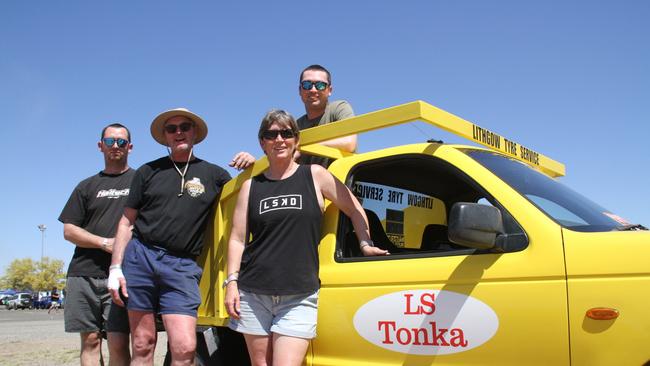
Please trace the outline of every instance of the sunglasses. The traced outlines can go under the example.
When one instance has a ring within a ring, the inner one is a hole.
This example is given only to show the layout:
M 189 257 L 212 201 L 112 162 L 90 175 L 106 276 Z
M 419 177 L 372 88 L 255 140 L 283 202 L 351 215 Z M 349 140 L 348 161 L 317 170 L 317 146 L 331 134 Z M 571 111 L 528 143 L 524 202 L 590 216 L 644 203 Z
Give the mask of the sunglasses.
M 193 124 L 190 122 L 184 122 L 178 125 L 170 124 L 164 125 L 164 129 L 167 133 L 172 134 L 176 133 L 179 128 L 181 132 L 186 132 L 190 130 L 191 129 Z
M 296 134 L 293 130 L 289 129 L 285 129 L 281 130 L 267 130 L 262 133 L 262 138 L 268 140 L 276 140 L 278 135 L 279 135 L 284 139 L 288 139 L 293 138 L 297 135 Z
M 321 81 L 315 81 L 302 80 L 300 84 L 302 89 L 305 90 L 310 90 L 315 86 L 317 91 L 322 91 L 326 89 L 328 85 L 328 83 Z
M 119 148 L 123 148 L 127 146 L 129 142 L 128 140 L 120 138 L 114 138 L 110 137 L 106 138 L 103 138 L 102 141 L 106 147 L 114 147 L 112 146 L 116 143 Z

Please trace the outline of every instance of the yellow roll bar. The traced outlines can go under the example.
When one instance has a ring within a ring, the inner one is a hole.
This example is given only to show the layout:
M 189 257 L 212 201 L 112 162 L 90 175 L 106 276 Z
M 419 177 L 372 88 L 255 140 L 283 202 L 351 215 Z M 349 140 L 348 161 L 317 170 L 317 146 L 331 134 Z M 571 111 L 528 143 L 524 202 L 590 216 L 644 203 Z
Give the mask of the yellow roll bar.
M 301 131 L 300 142 L 300 151 L 336 159 L 352 154 L 318 144 L 320 142 L 344 136 L 361 133 L 419 120 L 505 154 L 523 162 L 553 177 L 563 176 L 565 172 L 564 165 L 520 144 L 422 101 L 417 101 L 377 111 Z M 230 218 L 224 213 L 233 211 L 236 199 L 234 195 L 245 180 L 260 173 L 268 167 L 268 160 L 264 156 L 251 167 L 227 183 L 223 188 L 220 200 L 221 210 L 217 210 L 213 226 L 209 229 L 204 250 L 197 262 L 205 269 L 200 285 L 203 299 L 199 312 L 198 324 L 207 325 L 223 325 L 227 316 L 223 302 L 224 291 L 219 285 L 225 278 L 225 266 L 227 242 L 227 234 L 225 230 L 230 227 Z
M 335 138 L 369 131 L 420 120 L 494 150 L 501 152 L 536 168 L 553 177 L 565 176 L 565 166 L 560 163 L 514 141 L 422 101 L 416 101 L 361 115 L 344 120 L 301 131 L 301 151 L 314 152 L 331 157 L 341 157 L 346 155 L 335 149 L 328 149 L 336 151 L 336 153 L 321 154 L 327 150 L 321 149 L 316 149 L 313 144 Z
M 301 131 L 300 138 L 300 151 L 336 159 L 353 154 L 317 144 L 321 142 L 344 136 L 352 135 L 415 121 L 422 121 L 489 148 L 503 153 L 535 168 L 552 177 L 565 176 L 565 165 L 556 161 L 501 135 L 472 123 L 450 113 L 422 101 L 412 102 L 361 115 Z M 261 172 L 268 167 L 268 160 L 264 157 L 256 162 L 254 166 L 231 181 L 223 188 L 222 197 L 227 197 L 236 191 L 243 181 Z

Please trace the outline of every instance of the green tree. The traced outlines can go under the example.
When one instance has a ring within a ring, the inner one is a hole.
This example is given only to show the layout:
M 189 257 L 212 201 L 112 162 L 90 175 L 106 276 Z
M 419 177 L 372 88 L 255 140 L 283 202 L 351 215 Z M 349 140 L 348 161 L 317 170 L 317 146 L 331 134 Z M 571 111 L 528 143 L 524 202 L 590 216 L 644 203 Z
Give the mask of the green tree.
M 4 276 L 0 280 L 0 288 L 10 288 L 18 290 L 28 290 L 33 291 L 48 290 L 55 286 L 62 288 L 61 279 L 65 279 L 65 272 L 63 272 L 64 261 L 55 259 L 55 260 L 45 257 L 42 262 L 34 261 L 30 258 L 16 259 L 10 263 Z
M 29 258 L 22 259 L 14 259 L 7 268 L 5 275 L 2 278 L 2 287 L 20 290 L 32 290 L 32 285 L 33 277 L 36 272 L 36 262 Z
M 42 263 L 38 263 L 38 267 L 39 269 L 32 278 L 32 289 L 39 290 L 47 290 L 51 289 L 55 286 L 61 289 L 65 287 L 60 281 L 66 277 L 65 271 L 63 273 L 64 261 L 57 259 L 52 260 L 48 257 L 45 257 Z

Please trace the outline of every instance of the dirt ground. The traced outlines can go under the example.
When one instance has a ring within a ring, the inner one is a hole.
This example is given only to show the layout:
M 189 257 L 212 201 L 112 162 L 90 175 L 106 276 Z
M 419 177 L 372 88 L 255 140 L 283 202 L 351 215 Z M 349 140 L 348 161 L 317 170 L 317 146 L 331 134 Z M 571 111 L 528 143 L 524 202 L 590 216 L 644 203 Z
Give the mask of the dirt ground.
M 63 309 L 48 315 L 46 310 L 6 310 L 4 306 L 0 306 L 0 366 L 17 366 L 24 365 L 37 366 L 61 365 L 68 366 L 79 365 L 79 359 L 80 339 L 78 334 L 64 333 Z M 165 355 L 167 338 L 165 332 L 159 332 L 155 356 L 155 365 L 162 365 Z M 105 363 L 108 366 L 108 354 L 106 343 L 103 342 L 103 351 Z

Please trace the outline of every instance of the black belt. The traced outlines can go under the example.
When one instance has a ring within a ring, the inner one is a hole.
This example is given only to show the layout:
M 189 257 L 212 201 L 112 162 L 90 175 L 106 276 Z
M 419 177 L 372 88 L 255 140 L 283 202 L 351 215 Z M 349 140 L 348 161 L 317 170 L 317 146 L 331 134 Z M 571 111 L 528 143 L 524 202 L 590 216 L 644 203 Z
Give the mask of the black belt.
M 168 254 L 178 258 L 186 258 L 191 259 L 196 262 L 197 256 L 190 253 L 174 251 L 168 249 L 160 246 L 149 244 L 144 242 L 138 238 L 136 238 L 139 242 L 148 248 L 155 251 L 163 252 L 166 254 Z

